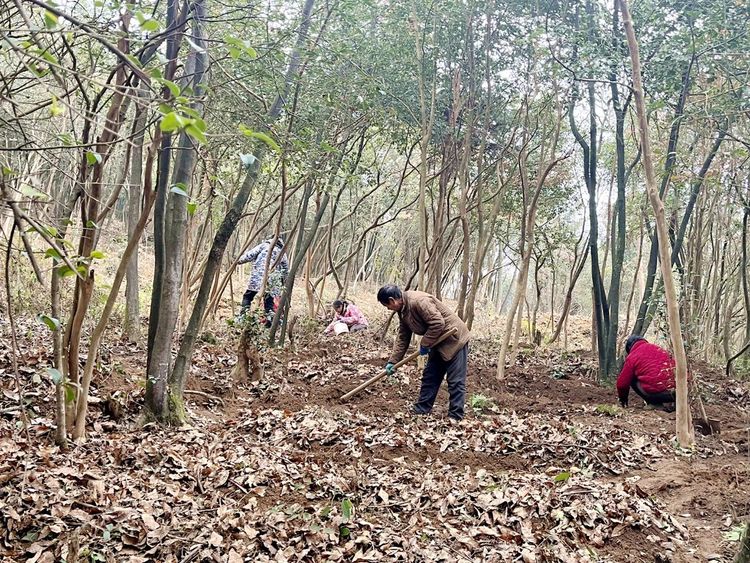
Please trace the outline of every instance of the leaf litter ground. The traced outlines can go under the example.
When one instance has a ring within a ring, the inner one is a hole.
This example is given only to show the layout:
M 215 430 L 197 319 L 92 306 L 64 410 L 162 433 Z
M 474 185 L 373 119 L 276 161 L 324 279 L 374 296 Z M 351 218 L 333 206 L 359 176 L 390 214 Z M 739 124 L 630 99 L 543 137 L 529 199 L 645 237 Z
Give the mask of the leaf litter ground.
M 492 344 L 475 343 L 471 358 L 468 397 L 482 394 L 481 408 L 456 425 L 446 418 L 447 395 L 442 391 L 431 417 L 409 416 L 408 406 L 418 388 L 419 368 L 411 367 L 342 404 L 338 397 L 378 371 L 387 352 L 366 334 L 312 342 L 300 352 L 267 359 L 266 379 L 258 384 L 232 384 L 228 379 L 234 357 L 225 347 L 206 344 L 197 354 L 190 387 L 210 395 L 189 395 L 192 425 L 176 430 L 137 426 L 137 415 L 142 403 L 143 352 L 123 343 L 112 342 L 105 351 L 88 442 L 66 453 L 51 445 L 52 409 L 46 391 L 32 398 L 32 444 L 27 444 L 12 411 L 14 394 L 9 368 L 3 373 L 2 436 L 0 440 L 0 510 L 2 514 L 2 553 L 6 561 L 231 562 L 260 561 L 730 561 L 733 545 L 722 536 L 750 513 L 747 490 L 750 463 L 746 435 L 731 432 L 747 426 L 748 388 L 701 367 L 709 415 L 723 420 L 723 435 L 699 438 L 695 452 L 679 453 L 672 444 L 673 415 L 634 408 L 623 413 L 595 407 L 613 402 L 613 392 L 592 382 L 593 360 L 584 354 L 523 353 L 503 384 L 495 381 Z M 28 376 L 44 363 L 44 354 L 30 345 L 24 355 Z

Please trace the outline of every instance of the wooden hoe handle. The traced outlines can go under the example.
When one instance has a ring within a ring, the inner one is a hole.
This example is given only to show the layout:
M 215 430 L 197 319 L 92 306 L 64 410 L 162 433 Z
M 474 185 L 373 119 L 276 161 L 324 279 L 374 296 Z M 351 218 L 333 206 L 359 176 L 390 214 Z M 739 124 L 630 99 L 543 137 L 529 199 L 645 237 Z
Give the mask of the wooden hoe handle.
M 361 384 L 356 388 L 341 396 L 341 400 L 345 401 L 369 386 L 378 381 L 387 375 L 387 373 L 384 369 L 383 372 L 373 377 Z M 410 362 L 419 356 L 419 350 L 417 350 L 396 364 L 395 363 L 394 370 Z M 434 342 L 433 347 L 436 346 L 457 332 L 457 328 L 454 328 L 442 335 Z

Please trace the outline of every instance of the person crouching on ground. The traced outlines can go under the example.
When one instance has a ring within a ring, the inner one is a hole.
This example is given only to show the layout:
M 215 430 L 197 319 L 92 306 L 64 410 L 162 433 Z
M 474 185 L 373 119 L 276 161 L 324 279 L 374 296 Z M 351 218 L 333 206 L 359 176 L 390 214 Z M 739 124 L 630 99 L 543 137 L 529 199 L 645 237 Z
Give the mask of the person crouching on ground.
M 335 313 L 332 321 L 325 330 L 324 334 L 328 335 L 334 332 L 334 326 L 338 323 L 344 323 L 348 328 L 348 332 L 354 333 L 364 330 L 368 327 L 368 322 L 365 316 L 357 306 L 344 300 L 335 300 L 332 304 Z
M 627 356 L 616 383 L 617 391 L 620 403 L 623 407 L 627 407 L 629 392 L 631 388 L 647 403 L 647 408 L 654 408 L 659 407 L 668 412 L 674 411 L 675 393 L 675 361 L 667 351 L 637 335 L 630 335 L 626 341 L 625 348 Z
M 403 291 L 396 285 L 385 285 L 377 292 L 377 299 L 382 305 L 398 314 L 399 320 L 398 336 L 394 344 L 391 356 L 385 368 L 389 375 L 395 373 L 395 364 L 402 360 L 410 343 L 412 334 L 423 335 L 420 348 L 420 354 L 429 356 L 423 372 L 419 396 L 413 408 L 415 414 L 430 414 L 444 376 L 446 378 L 450 397 L 448 414 L 451 419 L 460 420 L 464 417 L 464 408 L 466 388 L 467 365 L 470 333 L 463 321 L 436 297 L 420 291 Z M 454 328 L 457 332 L 432 349 L 435 341 Z

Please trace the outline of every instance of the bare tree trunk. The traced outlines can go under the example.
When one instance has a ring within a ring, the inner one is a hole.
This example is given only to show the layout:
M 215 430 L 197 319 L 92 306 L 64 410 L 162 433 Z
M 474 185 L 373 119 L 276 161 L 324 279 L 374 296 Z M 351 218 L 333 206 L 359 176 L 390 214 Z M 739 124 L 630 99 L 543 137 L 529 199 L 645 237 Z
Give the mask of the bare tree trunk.
M 619 0 L 631 57 L 634 95 L 643 155 L 643 162 L 649 198 L 654 211 L 659 242 L 659 255 L 664 285 L 669 327 L 675 361 L 676 395 L 676 426 L 677 440 L 682 447 L 690 447 L 694 442 L 694 438 L 688 396 L 687 361 L 680 324 L 678 298 L 671 269 L 671 255 L 663 202 L 658 191 L 652 159 L 646 110 L 641 77 L 640 59 L 637 42 L 627 0 Z
M 576 244 L 574 260 L 571 268 L 569 284 L 565 296 L 562 309 L 558 323 L 552 336 L 549 341 L 549 344 L 554 343 L 559 337 L 561 330 L 566 327 L 574 290 L 578 280 L 584 268 L 588 256 L 589 248 L 588 241 L 586 241 L 579 263 L 578 261 L 578 243 Z M 567 344 L 563 347 L 567 349 Z
M 148 114 L 143 103 L 145 93 L 143 89 L 139 89 L 136 95 L 136 118 L 134 122 L 134 132 L 128 197 L 128 217 L 127 222 L 129 239 L 133 237 L 140 214 L 142 202 L 143 160 L 143 149 L 146 121 Z M 136 247 L 128 264 L 126 275 L 126 302 L 123 332 L 130 341 L 137 342 L 140 336 L 140 309 L 139 286 L 138 248 Z
M 93 377 L 99 348 L 110 317 L 115 305 L 123 279 L 124 279 L 130 258 L 140 242 L 140 238 L 148 221 L 154 199 L 154 194 L 151 185 L 150 173 L 153 158 L 149 157 L 148 162 L 146 201 L 134 230 L 123 253 L 101 316 L 94 329 L 90 340 L 82 379 L 79 400 L 76 405 L 73 435 L 73 439 L 80 440 L 85 439 L 85 428 L 88 400 L 88 393 Z M 158 136 L 153 148 L 158 141 Z
M 644 233 L 645 229 L 643 216 L 639 223 L 639 233 L 638 252 L 634 270 L 632 286 L 628 298 L 626 309 L 626 318 L 623 326 L 626 333 L 629 330 L 632 304 L 637 284 L 642 259 L 644 239 Z
M 295 276 L 307 251 L 316 235 L 323 215 L 327 207 L 330 195 L 326 192 L 323 196 L 311 226 L 309 235 L 304 239 L 304 227 L 300 226 L 298 243 L 295 249 L 295 256 L 290 266 L 289 273 L 282 292 L 277 312 L 272 322 L 269 332 L 269 345 L 276 345 L 276 333 L 283 319 L 285 324 L 291 302 L 291 296 L 294 285 Z M 285 331 L 282 330 L 279 340 L 282 344 L 285 337 Z M 306 208 L 301 216 L 303 219 L 306 214 Z
M 146 408 L 157 421 L 180 425 L 184 421 L 185 415 L 181 389 L 176 390 L 170 381 L 172 362 L 172 343 L 179 312 L 179 303 L 184 271 L 188 197 L 171 189 L 168 195 L 164 226 L 164 267 L 158 305 L 157 326 L 153 336 L 146 389 Z M 194 45 L 188 58 L 186 73 L 189 78 L 189 83 L 198 97 L 203 93 L 202 81 L 208 61 L 204 29 L 205 7 L 204 0 L 197 0 L 194 5 L 192 34 Z M 179 136 L 179 147 L 170 184 L 180 186 L 187 193 L 191 184 L 197 153 L 193 140 L 185 131 Z M 202 102 L 197 98 L 191 105 L 195 111 L 202 112 Z M 160 174 L 167 174 L 168 170 L 161 170 Z
M 561 119 L 561 110 L 559 102 L 556 107 L 557 113 L 554 128 L 551 132 L 542 131 L 542 143 L 533 191 L 530 195 L 530 200 L 526 198 L 526 188 L 524 187 L 524 201 L 525 211 L 523 220 L 525 225 L 522 238 L 522 261 L 516 290 L 506 322 L 497 364 L 496 378 L 500 381 L 505 380 L 505 366 L 513 325 L 514 317 L 518 311 L 519 316 L 518 323 L 520 328 L 520 305 L 525 297 L 530 261 L 534 246 L 534 233 L 539 199 L 547 177 L 554 167 L 568 156 L 557 157 L 556 153 L 559 136 Z M 521 172 L 522 184 L 526 186 L 525 173 L 525 145 L 519 158 L 519 165 Z M 520 329 L 516 328 L 513 361 L 517 352 Z M 528 146 L 528 138 L 524 144 Z M 551 135 L 549 139 L 545 137 Z
M 421 127 L 419 177 L 419 185 L 418 208 L 420 231 L 420 241 L 417 260 L 418 274 L 418 280 L 417 289 L 425 291 L 425 276 L 427 263 L 428 241 L 428 230 L 426 200 L 426 191 L 428 179 L 428 153 L 435 117 L 437 80 L 434 79 L 428 108 L 426 88 L 425 47 L 423 43 L 423 31 L 419 27 L 416 15 L 412 15 L 414 23 L 412 30 L 415 36 L 415 52 L 420 69 L 418 79 Z

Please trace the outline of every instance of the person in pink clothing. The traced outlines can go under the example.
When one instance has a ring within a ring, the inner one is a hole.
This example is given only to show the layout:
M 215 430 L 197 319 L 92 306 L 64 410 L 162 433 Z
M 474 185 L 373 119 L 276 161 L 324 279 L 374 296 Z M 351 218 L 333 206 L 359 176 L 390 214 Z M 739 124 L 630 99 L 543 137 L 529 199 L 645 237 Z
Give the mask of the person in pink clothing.
M 343 323 L 347 325 L 350 332 L 356 332 L 364 330 L 368 327 L 368 321 L 357 306 L 344 300 L 336 300 L 332 303 L 335 313 L 334 318 L 325 330 L 323 334 L 330 334 L 334 332 L 334 326 L 338 323 Z

